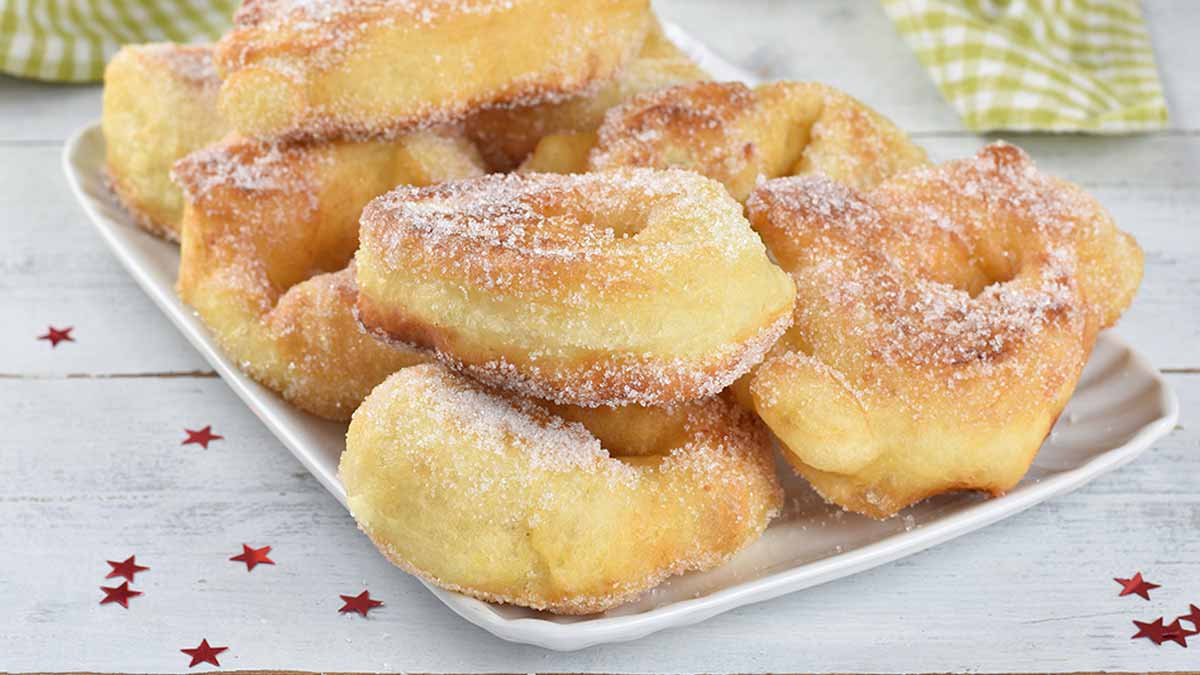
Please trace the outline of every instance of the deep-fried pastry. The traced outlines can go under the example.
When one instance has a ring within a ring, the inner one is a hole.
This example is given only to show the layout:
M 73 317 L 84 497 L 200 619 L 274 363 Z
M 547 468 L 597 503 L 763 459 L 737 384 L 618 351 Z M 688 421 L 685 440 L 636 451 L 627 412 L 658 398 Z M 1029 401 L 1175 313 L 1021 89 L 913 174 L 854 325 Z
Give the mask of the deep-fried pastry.
M 692 170 L 722 182 L 734 197 L 742 202 L 759 180 L 798 174 L 821 173 L 858 189 L 869 188 L 894 173 L 926 163 L 925 153 L 891 122 L 853 98 L 824 84 L 808 82 L 777 82 L 752 89 L 739 82 L 697 82 L 641 94 L 608 112 L 586 163 L 590 171 L 632 166 L 659 168 L 676 167 Z
M 671 575 L 714 567 L 758 537 L 781 505 L 782 493 L 775 476 L 769 436 L 751 415 L 719 398 L 662 409 L 550 409 L 532 400 L 488 391 L 436 364 L 401 369 L 375 389 L 353 416 L 339 470 L 352 514 L 377 547 L 396 565 L 436 585 L 489 601 L 515 604 L 563 614 L 584 614 L 605 610 L 632 599 Z
M 357 245 L 358 217 L 364 203 L 400 183 L 427 184 L 443 179 L 481 174 L 480 161 L 466 140 L 423 131 L 392 142 L 337 143 L 318 145 L 234 139 L 188 156 L 177 164 L 174 173 L 186 196 L 178 290 L 215 335 L 223 350 L 250 375 L 303 409 L 329 419 L 346 420 L 369 390 L 400 367 L 426 360 L 423 353 L 381 345 L 361 331 L 352 313 L 356 294 L 353 268 L 346 269 Z
M 235 16 L 235 28 L 217 44 L 217 63 L 224 80 L 220 95 L 221 110 L 240 133 L 247 135 L 286 135 L 328 138 L 371 137 L 410 130 L 414 125 L 449 122 L 483 106 L 528 105 L 564 99 L 608 80 L 635 55 L 652 23 L 648 0 L 328 0 L 320 3 L 303 0 L 247 0 Z
M 106 169 L 113 191 L 139 226 L 157 235 L 177 241 L 183 208 L 182 192 L 171 181 L 169 173 L 174 162 L 187 154 L 217 141 L 227 133 L 227 128 L 216 111 L 219 80 L 212 62 L 212 47 L 208 45 L 182 45 L 164 43 L 126 46 L 119 50 L 106 67 L 101 124 L 105 139 Z
M 587 151 L 594 142 L 594 132 L 600 125 L 607 110 L 637 93 L 709 78 L 707 74 L 665 37 L 656 21 L 637 57 L 622 69 L 614 79 L 602 85 L 596 92 L 562 101 L 533 106 L 489 109 L 469 118 L 465 124 L 468 135 L 475 142 L 492 172 L 506 172 L 515 168 L 536 149 L 537 162 L 525 166 L 522 170 L 567 173 L 585 170 Z M 582 149 L 571 152 L 556 152 L 559 146 Z M 559 158 L 568 159 L 572 164 L 557 163 Z
M 760 239 L 751 231 L 737 203 L 716 183 L 690 172 L 629 169 L 600 175 L 501 174 L 424 188 L 401 187 L 364 208 L 357 270 L 359 319 L 372 333 L 435 350 L 443 361 L 490 384 L 561 403 L 587 406 L 637 404 L 651 405 L 689 400 L 717 393 L 760 360 L 788 323 L 794 294 L 788 275 L 769 261 Z
M 1132 238 L 1118 230 L 1100 205 L 1076 186 L 1040 173 L 1018 147 L 995 143 L 970 159 L 900 174 L 863 193 L 818 176 L 780 179 L 761 184 L 746 203 L 752 222 L 782 266 L 794 276 L 798 290 L 794 326 L 754 375 L 750 387 L 755 409 L 785 445 L 787 457 L 824 497 L 850 510 L 881 518 L 930 495 L 965 488 L 1000 494 L 1017 484 L 1073 391 L 1098 331 L 1114 323 L 1131 301 L 1142 276 L 1142 253 Z

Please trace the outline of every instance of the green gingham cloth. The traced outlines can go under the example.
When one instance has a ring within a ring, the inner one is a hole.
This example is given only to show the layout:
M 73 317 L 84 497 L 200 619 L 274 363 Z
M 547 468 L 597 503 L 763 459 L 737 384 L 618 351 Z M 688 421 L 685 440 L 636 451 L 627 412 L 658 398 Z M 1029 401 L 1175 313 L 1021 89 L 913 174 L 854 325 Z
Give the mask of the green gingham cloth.
M 105 63 L 124 44 L 165 41 L 194 42 L 214 40 L 227 29 L 239 0 L 0 0 L 0 72 L 19 77 L 58 82 L 88 82 L 101 80 Z
M 881 0 L 896 25 L 970 129 L 981 131 L 999 129 L 1120 133 L 1165 128 L 1167 111 L 1148 34 L 1137 0 Z M 157 41 L 191 42 L 215 39 L 225 30 L 238 0 L 0 0 L 0 72 L 22 77 L 63 82 L 98 81 L 104 65 L 121 44 Z
M 978 131 L 998 130 L 1124 133 L 1162 129 L 1167 125 L 1168 113 L 1150 41 L 1137 0 L 882 0 L 898 30 L 928 70 L 944 97 L 954 105 L 968 128 Z

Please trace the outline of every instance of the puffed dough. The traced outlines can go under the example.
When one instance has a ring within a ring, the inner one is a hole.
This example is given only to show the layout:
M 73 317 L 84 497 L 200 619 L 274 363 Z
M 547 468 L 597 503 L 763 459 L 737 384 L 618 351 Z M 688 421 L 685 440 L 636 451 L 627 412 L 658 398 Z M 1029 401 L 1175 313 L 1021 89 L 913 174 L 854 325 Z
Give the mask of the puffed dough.
M 350 509 L 362 529 L 390 561 L 433 584 L 488 601 L 510 603 L 563 614 L 597 613 L 632 599 L 671 575 L 714 567 L 758 537 L 781 505 L 783 495 L 775 476 L 770 439 L 753 416 L 719 398 L 662 409 L 588 409 L 553 407 L 489 391 L 437 365 L 428 364 L 402 369 L 376 388 L 353 415 L 339 471 Z
M 467 134 L 475 142 L 491 171 L 507 172 L 521 165 L 522 171 L 568 173 L 585 171 L 587 151 L 595 141 L 595 133 L 609 109 L 638 93 L 708 78 L 707 74 L 672 43 L 655 22 L 637 57 L 621 69 L 615 78 L 603 84 L 597 91 L 563 101 L 531 106 L 490 109 L 474 115 L 465 122 Z
M 1000 494 L 1018 483 L 1071 395 L 1099 330 L 1113 324 L 1131 301 L 1142 277 L 1142 252 L 1131 237 L 1117 229 L 1104 209 L 1080 188 L 1037 171 L 1023 150 L 997 143 L 969 159 L 900 174 L 863 193 L 819 176 L 770 180 L 755 190 L 746 205 L 752 222 L 780 264 L 794 276 L 798 290 L 794 325 L 753 375 L 749 389 L 754 408 L 785 445 L 787 457 L 826 499 L 854 511 L 882 518 L 933 494 L 968 489 Z
M 243 135 L 279 135 L 327 138 L 374 137 L 408 131 L 415 126 L 451 122 L 482 107 L 532 105 L 577 95 L 608 80 L 635 55 L 653 21 L 648 0 L 327 0 L 321 3 L 296 0 L 247 0 L 236 14 L 234 29 L 217 44 L 217 64 L 224 80 L 220 95 L 220 110 Z
M 359 318 L 368 330 L 393 340 L 435 350 L 441 360 L 490 384 L 556 402 L 584 406 L 670 403 L 714 395 L 760 360 L 789 322 L 794 292 L 789 277 L 768 259 L 762 243 L 746 222 L 741 208 L 718 183 L 689 172 L 631 169 L 603 174 L 498 174 L 425 188 L 401 187 L 364 208 L 357 270 Z
M 219 140 L 227 133 L 228 127 L 217 113 L 218 76 L 213 65 L 211 45 L 182 45 L 163 43 L 121 47 L 105 69 L 101 125 L 105 139 L 106 171 L 113 191 L 137 224 L 151 233 L 172 240 L 178 240 L 183 208 L 183 197 L 180 189 L 171 182 L 170 171 L 175 161 L 192 152 Z
M 304 410 L 329 419 L 345 420 L 373 387 L 398 368 L 425 360 L 423 353 L 381 345 L 361 331 L 353 313 L 356 296 L 353 267 L 347 267 L 357 246 L 358 216 L 364 203 L 400 183 L 424 184 L 481 173 L 480 161 L 470 145 L 461 138 L 422 132 L 391 142 L 308 144 L 233 139 L 181 159 L 174 172 L 186 195 L 178 288 L 181 298 L 195 309 L 226 353 L 250 375 Z
M 760 180 L 790 175 L 820 173 L 856 188 L 869 188 L 894 173 L 927 163 L 925 153 L 888 120 L 855 99 L 827 85 L 810 82 L 778 82 L 751 88 L 739 82 L 696 82 L 639 94 L 608 112 L 585 159 L 563 160 L 561 147 L 546 149 L 559 154 L 555 161 L 559 167 L 583 162 L 590 172 L 622 167 L 677 168 L 692 170 L 721 182 L 737 200 L 743 201 Z M 546 161 L 535 154 L 530 163 Z

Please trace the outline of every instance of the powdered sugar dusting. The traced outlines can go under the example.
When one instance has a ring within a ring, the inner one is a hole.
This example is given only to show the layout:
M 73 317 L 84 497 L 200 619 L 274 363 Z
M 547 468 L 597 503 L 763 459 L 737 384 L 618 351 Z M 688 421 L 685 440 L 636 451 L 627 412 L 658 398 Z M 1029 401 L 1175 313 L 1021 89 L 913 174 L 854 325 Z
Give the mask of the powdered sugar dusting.
M 636 355 L 612 355 L 567 371 L 555 368 L 543 368 L 536 363 L 517 365 L 503 358 L 477 363 L 462 362 L 449 352 L 440 351 L 435 354 L 438 360 L 454 370 L 468 374 L 477 380 L 521 394 L 551 401 L 559 404 L 589 407 L 608 407 L 630 405 L 661 405 L 680 400 L 704 398 L 719 393 L 759 363 L 792 321 L 791 316 L 784 315 L 742 343 L 716 346 L 710 354 L 700 360 L 662 359 L 652 354 Z
M 969 160 L 909 172 L 864 195 L 818 176 L 782 178 L 761 185 L 746 205 L 785 268 L 791 270 L 801 291 L 794 322 L 802 343 L 812 345 L 817 358 L 857 374 L 856 387 L 887 388 L 886 380 L 865 376 L 874 360 L 901 369 L 919 368 L 936 385 L 953 390 L 959 380 L 993 381 L 998 387 L 1032 360 L 1028 351 L 1049 328 L 1075 335 L 1081 348 L 1097 328 L 1096 303 L 1105 301 L 1083 291 L 1096 269 L 1082 265 L 1081 251 L 1095 246 L 1095 238 L 1113 230 L 1092 199 L 1061 182 L 1037 172 L 1021 150 L 997 143 Z M 838 325 L 841 334 L 827 329 Z
M 719 398 L 669 408 L 632 410 L 633 417 L 669 428 L 651 454 L 635 451 L 626 462 L 620 447 L 604 448 L 588 428 L 591 423 L 609 428 L 622 419 L 623 410 L 588 411 L 555 409 L 577 421 L 567 421 L 533 401 L 491 392 L 433 365 L 402 369 L 372 394 L 354 417 L 342 470 L 354 514 L 379 548 L 397 565 L 438 585 L 495 602 L 511 603 L 566 614 L 597 612 L 630 600 L 670 575 L 713 567 L 756 538 L 780 509 L 783 494 L 775 478 L 769 436 L 753 416 Z M 412 538 L 397 539 L 390 524 L 407 518 L 438 519 L 442 508 L 471 510 L 474 524 L 510 534 L 515 550 L 532 552 L 539 562 L 517 579 L 504 564 L 502 579 L 491 578 L 489 565 L 482 561 L 466 583 L 454 564 L 411 563 Z M 390 467 L 419 467 L 404 476 L 422 504 L 419 515 L 389 507 L 360 477 L 386 475 Z M 606 552 L 614 562 L 600 574 L 583 573 L 571 564 L 577 551 L 582 560 Z M 553 530 L 582 505 L 598 520 L 576 532 Z M 547 555 L 536 542 L 551 538 L 570 553 Z M 573 592 L 561 593 L 563 579 L 570 577 Z M 363 434 L 377 442 L 364 445 Z M 347 474 L 347 456 L 354 469 Z
M 197 151 L 177 162 L 171 176 L 183 189 L 190 200 L 205 199 L 214 188 L 222 187 L 251 192 L 263 192 L 287 190 L 296 193 L 308 193 L 312 201 L 316 199 L 313 187 L 303 166 L 306 160 L 320 153 L 307 153 L 303 147 L 276 140 L 261 141 L 236 139 Z
M 198 85 L 206 87 L 216 87 L 221 83 L 213 61 L 213 45 L 184 45 L 172 43 L 155 43 L 138 46 L 140 53 L 164 63 L 178 76 Z
M 747 226 L 736 203 L 715 183 L 690 172 L 629 169 L 616 172 L 575 175 L 521 174 L 488 177 L 423 188 L 401 188 L 369 204 L 362 217 L 362 245 L 374 282 L 364 285 L 360 305 L 372 308 L 362 315 L 373 330 L 437 349 L 446 362 L 491 384 L 562 403 L 582 405 L 656 404 L 714 394 L 758 362 L 789 322 L 790 283 L 767 259 L 761 242 Z M 658 315 L 670 297 L 679 314 L 666 326 Z M 748 305 L 738 291 L 748 287 L 767 295 Z M 465 309 L 462 298 L 482 293 L 487 297 Z M 411 287 L 425 288 L 419 297 L 408 294 Z M 478 313 L 495 313 L 492 319 L 473 318 Z M 724 272 L 741 278 L 716 280 Z
M 662 167 L 674 166 L 694 170 L 722 182 L 735 198 L 744 200 L 758 181 L 798 173 L 821 173 L 858 188 L 867 188 L 900 171 L 925 163 L 925 155 L 897 127 L 853 98 L 826 85 L 810 82 L 775 82 L 752 89 L 739 82 L 696 82 L 642 94 L 608 111 L 588 160 L 593 169 L 626 166 Z
M 528 106 L 559 102 L 597 89 L 633 57 L 650 26 L 648 6 L 632 0 L 586 0 L 590 4 L 553 8 L 523 0 L 248 0 L 236 14 L 235 27 L 217 46 L 217 64 L 225 78 L 221 108 L 242 133 L 309 139 L 351 139 L 392 138 L 411 131 L 458 122 L 471 113 L 491 107 Z M 539 52 L 538 56 L 513 59 L 513 63 L 537 63 L 537 68 L 511 68 L 504 59 L 481 64 L 480 57 L 515 45 L 496 42 L 495 33 L 518 29 L 535 21 L 547 24 L 546 39 L 522 43 L 519 48 Z M 410 35 L 419 40 L 441 35 L 441 43 L 415 60 L 401 50 Z M 378 83 L 339 77 L 339 70 L 350 61 L 378 73 Z M 262 97 L 277 98 L 277 109 L 263 111 Z M 456 22 L 488 28 L 455 31 Z M 398 60 L 414 67 L 396 68 Z M 263 88 L 264 81 L 271 82 L 270 92 Z M 388 77 L 403 80 L 389 85 Z M 375 59 L 376 67 L 362 65 Z

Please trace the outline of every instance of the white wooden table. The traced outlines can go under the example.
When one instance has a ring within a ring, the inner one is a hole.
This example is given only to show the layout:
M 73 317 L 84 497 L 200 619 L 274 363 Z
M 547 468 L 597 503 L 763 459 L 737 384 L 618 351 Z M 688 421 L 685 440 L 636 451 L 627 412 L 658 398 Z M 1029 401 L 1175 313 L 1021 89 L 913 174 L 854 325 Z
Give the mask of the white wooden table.
M 67 134 L 99 115 L 99 88 L 52 86 L 0 78 L 0 544 L 0 670 L 187 671 L 187 659 L 178 650 L 202 640 L 230 647 L 220 658 L 223 668 L 437 672 L 606 672 L 1190 670 L 1200 668 L 1200 650 L 1131 640 L 1134 619 L 1172 618 L 1200 600 L 1200 323 L 1200 67 L 1196 54 L 1200 2 L 1162 0 L 1147 6 L 1172 114 L 1171 132 L 1130 138 L 1007 136 L 1027 148 L 1045 168 L 1080 182 L 1096 194 L 1146 249 L 1146 278 L 1136 303 L 1117 329 L 1166 372 L 1182 401 L 1183 424 L 1140 460 L 1078 491 L 962 539 L 873 571 L 636 642 L 563 655 L 501 642 L 453 615 L 417 582 L 385 563 L 341 508 L 242 405 L 119 267 L 68 193 L 58 157 Z M 964 130 L 874 1 L 670 0 L 658 8 L 730 59 L 770 77 L 822 79 L 856 94 L 910 130 L 939 160 L 969 154 L 984 140 Z M 106 563 L 133 554 L 153 568 L 133 585 L 144 592 L 128 609 L 98 604 Z M 1161 586 L 1150 601 L 1116 597 L 1114 578 L 1139 571 Z M 356 594 L 365 587 L 387 604 L 367 618 L 338 614 L 339 594 Z M 276 565 L 253 570 L 226 561 L 242 544 L 271 545 Z M 185 429 L 210 424 L 225 438 L 206 449 L 180 445 Z M 73 326 L 76 341 L 56 347 L 35 339 L 49 326 Z

